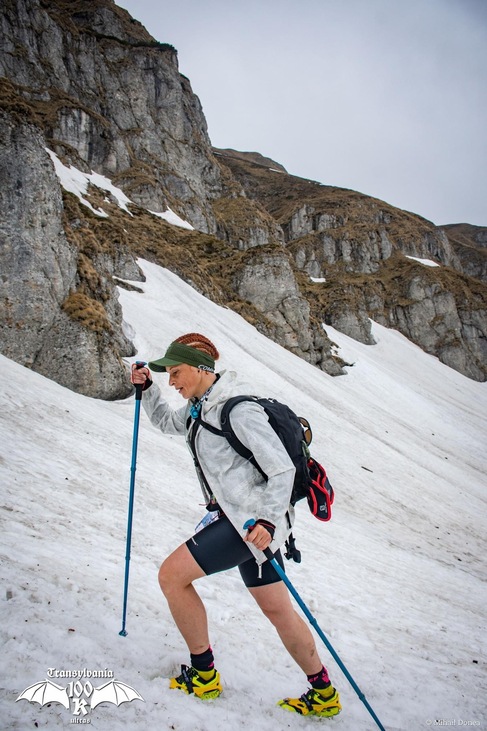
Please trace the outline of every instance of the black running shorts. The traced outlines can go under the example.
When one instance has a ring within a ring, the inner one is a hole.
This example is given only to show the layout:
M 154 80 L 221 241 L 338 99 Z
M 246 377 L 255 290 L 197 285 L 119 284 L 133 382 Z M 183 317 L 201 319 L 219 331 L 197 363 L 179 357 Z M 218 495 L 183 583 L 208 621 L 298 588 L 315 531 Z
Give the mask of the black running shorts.
M 247 544 L 226 516 L 221 516 L 218 520 L 206 526 L 186 542 L 187 547 L 205 574 L 209 575 L 230 569 L 238 566 L 240 573 L 245 584 L 249 588 L 254 588 L 281 581 L 280 577 L 271 563 L 267 560 L 260 568 Z M 284 570 L 282 557 L 279 550 L 273 556 Z

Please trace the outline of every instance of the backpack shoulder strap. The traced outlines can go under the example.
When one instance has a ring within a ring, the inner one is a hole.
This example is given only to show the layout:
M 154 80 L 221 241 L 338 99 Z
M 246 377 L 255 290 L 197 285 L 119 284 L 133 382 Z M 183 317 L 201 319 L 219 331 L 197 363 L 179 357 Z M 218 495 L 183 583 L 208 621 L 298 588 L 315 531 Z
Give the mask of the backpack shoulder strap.
M 245 401 L 258 402 L 258 398 L 254 396 L 246 395 L 237 395 L 239 396 L 232 397 L 227 400 L 223 406 L 220 419 L 222 428 L 224 431 L 228 430 L 233 432 L 230 422 L 230 413 L 233 408 L 240 403 Z
M 193 458 L 194 465 L 197 472 L 200 476 L 206 490 L 207 494 L 208 500 L 210 500 L 212 493 L 211 488 L 202 469 L 198 458 L 195 444 L 196 436 L 199 427 L 202 423 L 199 416 L 194 422 L 191 428 L 188 445 L 189 443 L 190 452 Z
M 199 424 L 213 434 L 226 438 L 231 447 L 242 457 L 252 463 L 261 474 L 266 481 L 267 476 L 257 463 L 251 450 L 243 444 L 236 435 L 231 425 L 230 416 L 231 410 L 238 404 L 245 401 L 259 402 L 258 397 L 247 395 L 240 395 L 228 399 L 223 406 L 220 418 L 221 428 L 220 430 L 204 421 L 199 416 Z

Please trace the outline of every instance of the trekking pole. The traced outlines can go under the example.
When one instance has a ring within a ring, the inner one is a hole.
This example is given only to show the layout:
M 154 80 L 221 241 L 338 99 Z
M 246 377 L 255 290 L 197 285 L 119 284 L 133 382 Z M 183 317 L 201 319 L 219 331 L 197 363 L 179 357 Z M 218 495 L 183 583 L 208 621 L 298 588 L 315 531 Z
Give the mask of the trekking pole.
M 272 551 L 268 548 L 263 552 L 277 572 L 280 577 L 284 582 L 291 593 L 325 645 L 337 663 L 359 698 L 363 703 L 370 714 L 381 731 L 386 731 L 364 695 L 335 650 L 303 601 L 277 560 L 273 556 Z M 244 529 L 250 529 L 254 526 L 256 521 L 253 519 L 248 519 L 244 525 Z
M 125 572 L 122 623 L 122 628 L 118 635 L 122 636 L 126 636 L 127 632 L 125 628 L 126 622 L 128 591 L 130 556 L 133 514 L 135 479 L 137 452 L 140 412 L 140 408 L 143 388 L 142 384 L 136 384 L 135 405 L 135 413 L 133 431 L 131 470 L 127 528 L 126 543 Z M 136 364 L 139 368 L 144 366 L 145 362 L 137 361 Z

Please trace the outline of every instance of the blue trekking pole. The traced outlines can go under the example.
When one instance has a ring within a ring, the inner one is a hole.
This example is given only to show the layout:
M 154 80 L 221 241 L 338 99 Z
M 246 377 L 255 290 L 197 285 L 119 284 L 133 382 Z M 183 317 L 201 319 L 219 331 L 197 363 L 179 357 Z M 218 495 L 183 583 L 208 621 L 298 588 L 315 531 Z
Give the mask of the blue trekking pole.
M 316 619 L 312 615 L 277 560 L 273 556 L 271 551 L 268 547 L 264 553 L 299 605 L 313 627 L 328 649 L 357 694 L 359 698 L 364 704 L 370 714 L 381 731 L 386 731 L 375 713 L 368 702 L 364 694 L 360 689 L 333 647 L 319 626 Z M 244 529 L 250 529 L 254 526 L 256 521 L 253 519 L 248 519 L 244 525 Z
M 122 628 L 118 635 L 126 636 L 127 632 L 125 628 L 126 624 L 128 589 L 131 542 L 133 514 L 135 479 L 137 452 L 140 412 L 140 408 L 143 388 L 142 384 L 136 384 L 135 405 L 135 411 L 132 448 L 131 473 L 128 514 L 127 532 L 126 541 L 126 558 L 123 605 Z M 143 367 L 146 363 L 138 360 L 136 364 L 138 368 Z

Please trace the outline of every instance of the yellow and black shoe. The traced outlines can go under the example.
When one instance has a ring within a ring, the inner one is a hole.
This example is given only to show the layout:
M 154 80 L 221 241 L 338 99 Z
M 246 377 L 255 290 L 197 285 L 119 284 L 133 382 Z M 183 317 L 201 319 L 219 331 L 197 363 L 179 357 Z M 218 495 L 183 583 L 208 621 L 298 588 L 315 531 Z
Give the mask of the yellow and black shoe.
M 220 680 L 220 674 L 215 670 L 210 673 L 200 673 L 195 668 L 181 665 L 181 675 L 170 679 L 169 689 L 179 689 L 188 694 L 193 694 L 202 699 L 211 699 L 216 698 L 221 694 L 223 689 Z M 202 677 L 209 675 L 209 678 Z
M 323 717 L 332 717 L 338 715 L 342 709 L 339 699 L 339 693 L 332 687 L 322 690 L 315 689 L 311 688 L 299 698 L 289 698 L 279 701 L 277 705 L 287 710 L 298 713 L 301 715 L 309 715 Z

